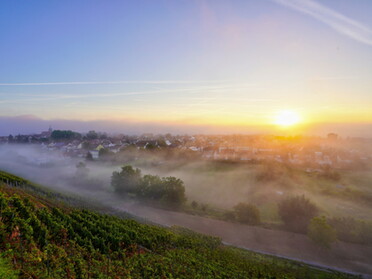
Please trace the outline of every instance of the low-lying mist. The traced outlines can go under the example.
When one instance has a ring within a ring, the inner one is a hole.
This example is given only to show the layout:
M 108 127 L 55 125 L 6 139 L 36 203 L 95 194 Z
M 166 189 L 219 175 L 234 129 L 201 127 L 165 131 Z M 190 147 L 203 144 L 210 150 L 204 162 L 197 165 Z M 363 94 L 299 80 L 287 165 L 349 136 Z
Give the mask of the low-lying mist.
M 111 197 L 116 199 L 118 198 L 112 190 L 110 183 L 112 172 L 119 169 L 122 164 L 130 164 L 141 169 L 142 173 L 163 176 L 172 176 L 182 179 L 185 184 L 187 198 L 189 202 L 193 201 L 213 207 L 229 209 L 240 202 L 253 202 L 263 206 L 267 205 L 271 207 L 283 194 L 294 190 L 292 186 L 283 182 L 283 178 L 279 178 L 275 183 L 271 181 L 257 182 L 256 176 L 261 170 L 261 166 L 209 162 L 192 159 L 188 160 L 181 160 L 171 159 L 165 162 L 162 156 L 151 155 L 140 158 L 126 154 L 123 159 L 123 163 L 88 162 L 83 159 L 66 157 L 60 152 L 43 149 L 38 146 L 22 145 L 2 145 L 0 149 L 0 168 L 56 190 L 68 192 L 79 195 L 93 197 L 97 199 Z M 86 165 L 86 171 L 82 180 L 77 165 L 83 161 Z
M 111 174 L 122 166 L 128 164 L 141 169 L 143 174 L 178 177 L 184 181 L 188 206 L 194 201 L 209 208 L 226 212 L 241 202 L 253 204 L 259 209 L 262 221 L 277 225 L 281 223 L 278 213 L 278 203 L 287 197 L 298 195 L 304 195 L 317 205 L 322 215 L 329 217 L 351 217 L 356 219 L 371 220 L 371 202 L 370 198 L 372 190 L 370 186 L 371 173 L 367 170 L 341 173 L 341 177 L 331 178 L 324 174 L 309 173 L 304 170 L 276 162 L 256 163 L 221 161 L 209 161 L 193 156 L 188 157 L 161 152 L 139 152 L 135 150 L 120 153 L 114 160 L 106 160 L 88 161 L 83 158 L 73 158 L 65 156 L 59 151 L 52 151 L 37 145 L 10 145 L 0 145 L 0 169 L 18 175 L 52 189 L 68 194 L 72 194 L 112 208 L 116 210 L 125 211 L 165 226 L 175 225 L 188 227 L 196 231 L 221 237 L 226 242 L 247 248 L 341 268 L 372 274 L 372 269 L 369 260 L 372 256 L 372 248 L 350 243 L 335 244 L 333 250 L 319 254 L 318 248 L 304 235 L 295 235 L 289 232 L 254 227 L 191 215 L 185 212 L 178 212 L 148 207 L 143 203 L 122 198 L 111 188 Z
M 125 152 L 114 161 L 107 160 L 90 162 L 82 158 L 73 158 L 64 156 L 62 152 L 44 149 L 38 145 L 0 145 L 0 168 L 56 190 L 96 199 L 110 203 L 110 199 L 120 202 L 120 198 L 115 194 L 110 184 L 113 171 L 119 170 L 122 165 L 130 164 L 141 169 L 142 173 L 163 176 L 173 176 L 184 180 L 188 203 L 195 201 L 213 208 L 226 210 L 230 209 L 240 202 L 252 203 L 260 208 L 263 220 L 277 222 L 278 218 L 276 211 L 277 203 L 285 197 L 297 195 L 305 195 L 318 205 L 326 215 L 349 216 L 371 220 L 370 209 L 370 203 L 358 203 L 358 196 L 371 195 L 372 189 L 356 181 L 354 176 L 348 174 L 341 180 L 335 181 L 312 174 L 275 162 L 258 164 L 214 161 L 208 161 L 197 158 L 181 158 L 160 153 L 151 153 Z M 83 172 L 76 166 L 82 161 L 86 166 Z

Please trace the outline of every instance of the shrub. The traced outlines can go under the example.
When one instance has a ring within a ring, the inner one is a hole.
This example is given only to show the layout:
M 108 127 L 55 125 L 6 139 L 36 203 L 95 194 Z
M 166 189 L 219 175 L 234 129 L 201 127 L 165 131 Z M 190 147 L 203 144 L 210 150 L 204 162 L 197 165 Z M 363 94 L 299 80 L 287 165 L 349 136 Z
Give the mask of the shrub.
M 168 205 L 177 206 L 182 204 L 186 201 L 185 190 L 184 184 L 182 180 L 175 177 L 164 177 L 166 178 L 162 178 L 162 184 L 164 188 L 164 193 L 162 197 L 162 201 L 166 204 Z
M 0 257 L 0 278 L 9 279 L 14 279 L 18 278 L 18 272 L 12 269 L 10 261 L 7 260 L 7 259 Z
M 328 220 L 329 224 L 335 229 L 337 233 L 338 239 L 343 241 L 363 244 L 372 245 L 372 223 L 360 220 L 355 219 L 351 217 L 344 217 L 342 218 L 332 218 Z
M 195 201 L 192 201 L 191 205 L 193 209 L 197 209 L 198 205 L 199 204 Z
M 328 224 L 326 218 L 324 217 L 314 217 L 311 221 L 309 226 L 308 233 L 309 238 L 315 242 L 315 243 L 324 248 L 330 248 L 332 243 L 336 241 L 337 239 L 336 232 L 334 228 Z
M 297 196 L 293 197 L 290 197 L 283 200 L 278 204 L 278 212 L 280 217 L 284 223 L 287 229 L 296 232 L 302 233 L 306 233 L 310 221 L 313 217 L 317 216 L 319 211 L 316 205 L 312 203 L 309 199 L 305 198 L 305 196 Z
M 251 225 L 256 225 L 260 223 L 260 213 L 257 207 L 251 204 L 241 203 L 240 203 L 234 207 L 234 211 L 236 219 L 239 222 Z

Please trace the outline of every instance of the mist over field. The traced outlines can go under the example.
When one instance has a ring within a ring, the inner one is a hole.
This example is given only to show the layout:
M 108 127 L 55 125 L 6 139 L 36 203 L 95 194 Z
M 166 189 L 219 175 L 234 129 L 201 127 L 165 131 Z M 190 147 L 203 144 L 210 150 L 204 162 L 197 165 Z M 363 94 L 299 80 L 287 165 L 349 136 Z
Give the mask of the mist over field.
M 49 150 L 41 145 L 23 144 L 2 144 L 0 148 L 0 169 L 16 174 L 51 189 L 74 196 L 121 211 L 127 212 L 165 226 L 177 225 L 187 227 L 199 232 L 218 236 L 228 243 L 271 254 L 277 254 L 314 263 L 318 263 L 367 273 L 372 272 L 367 266 L 362 268 L 355 264 L 355 259 L 365 262 L 372 254 L 370 246 L 360 246 L 357 242 L 370 240 L 353 239 L 356 244 L 341 242 L 334 244 L 332 250 L 319 254 L 318 248 L 304 235 L 281 230 L 282 222 L 278 214 L 278 204 L 286 198 L 303 195 L 319 208 L 320 214 L 329 218 L 350 218 L 371 223 L 372 194 L 370 169 L 363 168 L 342 172 L 341 178 L 335 180 L 278 162 L 266 162 L 256 163 L 206 160 L 193 156 L 179 156 L 176 151 L 141 152 L 132 149 L 118 153 L 114 160 L 87 161 L 83 158 L 68 157 L 58 150 Z M 128 164 L 139 168 L 143 174 L 157 175 L 161 177 L 173 176 L 182 179 L 185 185 L 186 207 L 190 207 L 194 201 L 199 205 L 197 212 L 182 211 L 170 209 L 162 209 L 135 199 L 125 198 L 118 194 L 111 185 L 111 177 L 113 172 Z M 240 224 L 225 218 L 226 212 L 231 212 L 239 203 L 252 204 L 258 208 L 264 227 L 254 227 Z M 85 165 L 83 172 L 77 166 L 83 161 Z
M 364 201 L 361 196 L 370 197 L 372 193 L 372 189 L 368 181 L 371 177 L 371 171 L 363 169 L 343 172 L 343 179 L 334 181 L 276 162 L 269 162 L 258 164 L 207 161 L 194 159 L 171 159 L 167 161 L 161 153 L 157 154 L 151 153 L 142 155 L 126 153 L 122 156 L 122 162 L 88 162 L 83 158 L 75 158 L 64 156 L 60 151 L 49 151 L 38 146 L 28 145 L 0 145 L 0 169 L 14 173 L 33 181 L 60 191 L 65 191 L 84 196 L 87 194 L 98 200 L 104 195 L 105 199 L 111 197 L 116 200 L 120 199 L 114 191 L 110 184 L 113 171 L 119 170 L 121 166 L 130 164 L 141 169 L 142 173 L 163 176 L 173 176 L 184 180 L 187 202 L 195 201 L 213 208 L 228 210 L 241 202 L 252 203 L 260 208 L 262 216 L 265 221 L 280 222 L 277 213 L 277 203 L 286 197 L 298 195 L 304 195 L 309 198 L 321 209 L 323 214 L 341 217 L 350 216 L 367 220 L 372 220 L 370 212 L 372 206 L 371 201 Z M 86 177 L 81 179 L 77 166 L 81 162 L 85 162 L 87 169 Z

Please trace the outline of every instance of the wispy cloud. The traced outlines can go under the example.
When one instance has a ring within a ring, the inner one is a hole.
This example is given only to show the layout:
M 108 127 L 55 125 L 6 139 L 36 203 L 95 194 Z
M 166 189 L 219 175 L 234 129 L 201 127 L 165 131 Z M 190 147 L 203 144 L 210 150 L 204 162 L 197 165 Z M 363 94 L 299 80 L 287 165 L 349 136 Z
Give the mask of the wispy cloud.
M 349 37 L 359 42 L 372 46 L 372 30 L 368 27 L 359 22 L 344 15 L 319 3 L 313 0 L 272 0 L 280 4 L 302 12 L 311 16 L 324 23 L 328 25 L 332 28 L 340 33 Z
M 213 83 L 222 83 L 227 81 L 219 80 L 181 80 L 157 80 L 141 81 L 127 80 L 125 81 L 74 81 L 68 82 L 70 81 L 60 82 L 31 82 L 9 83 L 0 83 L 0 86 L 43 86 L 64 85 L 106 85 L 129 84 L 190 84 Z
M 243 84 L 200 85 L 188 87 L 165 89 L 119 92 L 110 92 L 82 94 L 65 93 L 61 94 L 56 94 L 20 93 L 16 94 L 1 92 L 0 93 L 3 97 L 8 95 L 11 98 L 0 100 L 0 104 L 25 103 L 33 102 L 36 103 L 46 101 L 90 99 L 109 98 L 149 95 L 158 95 L 169 94 L 184 97 L 190 96 L 194 94 L 210 94 L 224 92 L 228 92 L 234 90 L 241 90 L 250 89 L 259 90 L 266 87 L 260 85 L 247 83 Z M 152 101 L 153 99 L 148 100 Z

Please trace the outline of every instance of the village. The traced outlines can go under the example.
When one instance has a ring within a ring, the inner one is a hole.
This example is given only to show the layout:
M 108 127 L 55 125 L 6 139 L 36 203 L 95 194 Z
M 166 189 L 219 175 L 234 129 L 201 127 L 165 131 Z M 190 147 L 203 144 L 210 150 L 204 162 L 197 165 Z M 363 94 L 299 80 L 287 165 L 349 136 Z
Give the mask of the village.
M 228 161 L 245 163 L 274 162 L 294 165 L 302 168 L 309 172 L 321 172 L 324 168 L 345 169 L 358 168 L 369 165 L 372 161 L 372 150 L 367 148 L 371 145 L 372 139 L 356 138 L 340 138 L 336 133 L 330 133 L 324 137 L 313 137 L 295 136 L 291 137 L 263 135 L 188 135 L 154 134 L 148 133 L 137 136 L 120 134 L 114 135 L 92 131 L 84 134 L 63 130 L 55 130 L 51 128 L 39 134 L 8 136 L 0 137 L 0 144 L 29 144 L 38 146 L 46 151 L 59 151 L 63 156 L 94 160 L 100 160 L 102 156 L 109 154 L 117 154 L 128 149 L 152 152 L 163 151 L 179 151 L 190 154 L 195 158 L 202 160 L 221 161 Z

